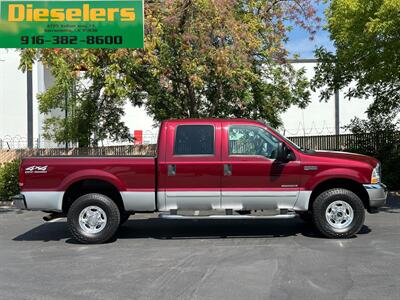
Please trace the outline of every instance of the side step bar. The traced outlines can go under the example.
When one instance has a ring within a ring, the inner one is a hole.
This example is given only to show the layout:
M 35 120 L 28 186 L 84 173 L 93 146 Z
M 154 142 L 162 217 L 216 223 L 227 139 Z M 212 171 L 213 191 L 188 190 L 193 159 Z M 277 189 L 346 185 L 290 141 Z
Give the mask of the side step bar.
M 166 219 L 198 219 L 196 220 L 204 219 L 291 219 L 296 217 L 296 214 L 294 213 L 285 214 L 281 215 L 262 216 L 242 215 L 220 215 L 198 216 L 191 216 L 177 215 L 165 214 L 161 213 L 163 214 L 159 214 L 159 218 Z

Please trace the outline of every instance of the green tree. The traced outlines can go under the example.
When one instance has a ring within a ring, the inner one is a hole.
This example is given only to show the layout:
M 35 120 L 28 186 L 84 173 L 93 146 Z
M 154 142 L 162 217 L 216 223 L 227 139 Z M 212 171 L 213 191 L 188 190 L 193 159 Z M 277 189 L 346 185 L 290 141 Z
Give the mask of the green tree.
M 332 53 L 323 48 L 319 48 L 316 52 L 316 56 L 321 62 L 316 69 L 316 74 L 313 85 L 317 88 L 323 88 L 322 99 L 327 100 L 335 89 L 350 86 L 346 97 L 374 98 L 374 101 L 368 111 L 370 118 L 380 114 L 392 115 L 398 113 L 400 108 L 400 4 L 400 0 L 333 0 L 326 12 L 327 20 L 327 27 L 336 48 L 336 53 Z
M 65 93 L 69 94 L 68 109 L 69 117 L 66 121 L 62 117 L 46 119 L 45 126 L 47 135 L 57 141 L 77 141 L 81 145 L 95 144 L 105 138 L 121 139 L 129 136 L 127 127 L 121 122 L 124 102 L 129 101 L 134 105 L 144 105 L 151 116 L 158 122 L 168 118 L 207 117 L 244 117 L 267 120 L 274 125 L 280 125 L 279 114 L 292 105 L 305 106 L 309 100 L 309 84 L 304 75 L 304 70 L 295 70 L 286 60 L 288 53 L 284 48 L 290 20 L 312 33 L 318 20 L 310 0 L 283 1 L 271 0 L 234 1 L 230 0 L 182 0 L 170 1 L 145 2 L 145 48 L 140 50 L 124 49 L 113 50 L 99 49 L 65 49 L 54 51 L 47 49 L 37 51 L 30 49 L 22 52 L 22 67 L 29 67 L 33 59 L 39 59 L 50 68 L 56 79 L 56 85 L 40 96 L 40 111 L 47 113 L 54 109 L 64 109 Z M 77 69 L 86 70 L 78 76 Z

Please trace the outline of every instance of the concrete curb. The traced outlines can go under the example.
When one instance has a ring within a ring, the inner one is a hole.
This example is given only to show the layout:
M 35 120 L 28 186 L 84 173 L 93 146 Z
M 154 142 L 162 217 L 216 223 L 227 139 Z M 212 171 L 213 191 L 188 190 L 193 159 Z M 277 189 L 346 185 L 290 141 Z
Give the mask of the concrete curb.
M 13 208 L 13 202 L 11 201 L 0 201 L 0 208 Z

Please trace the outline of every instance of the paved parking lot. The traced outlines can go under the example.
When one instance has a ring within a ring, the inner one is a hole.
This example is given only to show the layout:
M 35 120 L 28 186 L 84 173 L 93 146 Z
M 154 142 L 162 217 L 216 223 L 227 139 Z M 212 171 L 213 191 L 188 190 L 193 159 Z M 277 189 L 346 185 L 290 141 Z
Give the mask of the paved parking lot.
M 317 236 L 313 229 L 298 219 L 284 221 L 272 220 L 223 221 L 219 220 L 183 221 L 159 220 L 152 214 L 149 219 L 132 218 L 121 228 L 117 241 L 104 245 L 80 245 L 70 239 L 65 220 L 47 223 L 41 220 L 43 213 L 0 210 L 0 299 L 201 299 L 400 299 L 400 202 L 398 198 L 391 197 L 389 204 L 380 214 L 367 215 L 366 224 L 358 236 L 348 240 L 329 240 Z

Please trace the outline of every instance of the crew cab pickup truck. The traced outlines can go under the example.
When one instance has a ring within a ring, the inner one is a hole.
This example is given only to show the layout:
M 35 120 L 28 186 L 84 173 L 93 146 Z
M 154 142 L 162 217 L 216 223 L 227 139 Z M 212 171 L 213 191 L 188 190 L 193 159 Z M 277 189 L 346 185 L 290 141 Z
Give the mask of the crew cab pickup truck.
M 387 193 L 386 187 L 381 182 L 381 170 L 379 162 L 371 157 L 347 153 L 303 150 L 264 123 L 248 120 L 190 119 L 165 121 L 161 124 L 158 140 L 157 155 L 152 157 L 45 157 L 24 159 L 21 165 L 19 183 L 22 194 L 15 197 L 14 202 L 17 208 L 50 212 L 67 217 L 68 226 L 74 238 L 82 243 L 103 243 L 113 238 L 119 227 L 131 214 L 158 212 L 160 217 L 174 219 L 226 218 L 239 220 L 253 218 L 289 219 L 298 216 L 313 222 L 322 235 L 329 238 L 347 238 L 355 235 L 363 225 L 366 211 L 373 212 L 385 204 Z

